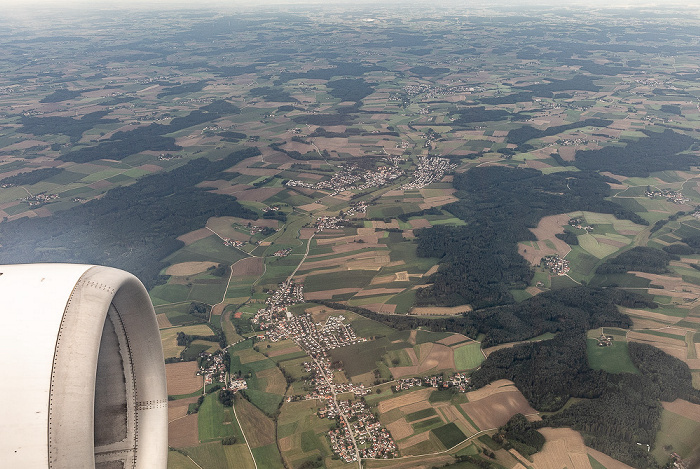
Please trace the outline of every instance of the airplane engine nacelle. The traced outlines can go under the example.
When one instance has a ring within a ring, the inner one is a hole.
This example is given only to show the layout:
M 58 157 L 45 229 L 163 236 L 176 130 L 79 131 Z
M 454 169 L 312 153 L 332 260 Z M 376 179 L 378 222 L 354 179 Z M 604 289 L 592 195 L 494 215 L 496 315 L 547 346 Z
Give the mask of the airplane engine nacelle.
M 145 288 L 136 277 L 118 269 L 98 266 L 58 264 L 0 265 L 0 447 L 1 467 L 30 468 L 164 469 L 167 464 L 167 393 L 162 348 L 154 310 Z

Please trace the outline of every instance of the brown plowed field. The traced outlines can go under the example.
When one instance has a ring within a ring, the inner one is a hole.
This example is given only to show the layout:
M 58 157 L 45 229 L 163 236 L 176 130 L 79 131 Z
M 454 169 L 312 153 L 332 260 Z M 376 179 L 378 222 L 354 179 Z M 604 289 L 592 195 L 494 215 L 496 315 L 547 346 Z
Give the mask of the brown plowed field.
M 471 402 L 461 405 L 462 409 L 468 414 L 481 430 L 489 429 L 499 427 L 505 424 L 511 417 L 517 413 L 528 414 L 535 412 L 520 391 L 516 391 L 500 392 L 476 401 Z
M 236 407 L 236 414 L 250 446 L 253 448 L 264 446 L 275 442 L 275 430 L 274 423 L 252 404 L 245 399 L 236 399 L 235 405 Z
M 205 228 L 203 228 L 185 234 L 178 237 L 177 239 L 181 241 L 186 245 L 189 245 L 199 240 L 207 238 L 207 237 L 212 236 L 212 232 Z
M 258 276 L 263 274 L 264 268 L 264 262 L 262 258 L 258 257 L 250 257 L 248 258 L 242 259 L 233 264 L 232 269 L 232 274 L 234 277 L 249 276 Z
M 177 395 L 188 394 L 198 390 L 202 387 L 202 377 L 195 374 L 198 369 L 197 362 L 192 361 L 190 362 L 183 362 L 166 364 L 167 390 L 169 395 Z
M 471 339 L 461 334 L 456 333 L 446 338 L 445 338 L 438 341 L 436 342 L 443 345 L 449 346 L 456 343 L 464 342 Z
M 385 303 L 370 303 L 362 306 L 365 308 L 375 312 L 387 314 L 394 314 L 397 305 Z
M 669 411 L 685 417 L 700 423 L 700 405 L 691 403 L 685 400 L 678 399 L 672 402 L 662 402 L 663 408 Z
M 192 414 L 180 419 L 175 420 L 168 425 L 168 445 L 175 448 L 189 447 L 199 445 L 198 434 L 198 418 L 197 414 Z
M 409 438 L 402 442 L 396 442 L 400 450 L 404 450 L 404 449 L 424 441 L 428 440 L 430 437 L 430 432 L 423 432 Z M 398 438 L 394 437 L 395 440 L 398 440 Z M 410 429 L 410 424 L 409 427 Z M 393 432 L 392 435 L 393 437 Z
M 171 327 L 172 325 L 165 314 L 161 313 L 156 315 L 157 322 L 159 330 L 167 327 Z
M 189 404 L 194 403 L 198 400 L 198 397 L 192 397 L 190 398 L 180 399 L 168 402 L 168 421 L 171 422 L 176 419 L 181 418 L 187 415 L 187 411 L 189 407 Z
M 426 219 L 422 218 L 420 219 L 416 219 L 408 221 L 412 228 L 416 229 L 421 228 L 428 228 L 432 226 L 430 222 Z
M 571 469 L 591 469 L 583 439 L 579 433 L 569 428 L 544 428 L 539 430 L 542 435 L 545 436 L 546 442 L 541 451 L 532 456 L 533 465 L 535 469 L 559 469 L 565 467 Z

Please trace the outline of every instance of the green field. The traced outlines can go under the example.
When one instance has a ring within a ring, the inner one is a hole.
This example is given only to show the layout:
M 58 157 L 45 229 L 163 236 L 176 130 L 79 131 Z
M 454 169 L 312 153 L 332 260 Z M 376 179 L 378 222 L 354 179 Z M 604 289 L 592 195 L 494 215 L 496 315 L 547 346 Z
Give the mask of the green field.
M 629 373 L 638 374 L 639 372 L 633 364 L 629 355 L 627 342 L 623 340 L 614 340 L 612 345 L 603 347 L 597 345 L 597 340 L 588 338 L 587 341 L 587 353 L 589 366 L 594 369 L 606 371 L 610 373 Z
M 448 450 L 450 448 L 458 444 L 466 439 L 466 435 L 459 429 L 455 423 L 450 423 L 445 425 L 438 428 L 432 430 L 432 432 Z
M 210 261 L 214 262 L 232 264 L 241 259 L 248 257 L 245 253 L 233 247 L 226 247 L 218 236 L 213 235 L 197 241 L 183 248 L 166 258 L 166 262 L 173 264 L 192 261 Z
M 436 411 L 432 408 L 429 408 L 410 413 L 405 416 L 407 422 L 411 422 L 419 420 L 435 415 L 437 415 Z
M 415 433 L 419 433 L 427 430 L 435 428 L 443 423 L 443 420 L 439 416 L 428 419 L 420 421 L 413 424 L 412 423 L 412 427 Z
M 461 345 L 454 349 L 454 354 L 455 366 L 457 370 L 467 370 L 476 368 L 484 361 L 484 357 L 481 351 L 481 344 L 477 342 Z
M 657 434 L 653 452 L 652 452 L 659 464 L 665 464 L 668 459 L 668 453 L 662 448 L 668 445 L 672 445 L 674 451 L 684 458 L 688 457 L 694 449 L 698 449 L 698 441 L 697 436 L 700 431 L 700 423 L 669 411 L 663 410 L 661 416 L 661 428 Z
M 229 436 L 234 436 L 242 441 L 242 436 L 240 429 L 232 416 L 233 412 L 230 408 L 226 408 L 219 402 L 216 394 L 209 394 L 205 398 L 198 412 L 198 423 L 199 437 L 200 441 L 205 442 L 214 440 Z

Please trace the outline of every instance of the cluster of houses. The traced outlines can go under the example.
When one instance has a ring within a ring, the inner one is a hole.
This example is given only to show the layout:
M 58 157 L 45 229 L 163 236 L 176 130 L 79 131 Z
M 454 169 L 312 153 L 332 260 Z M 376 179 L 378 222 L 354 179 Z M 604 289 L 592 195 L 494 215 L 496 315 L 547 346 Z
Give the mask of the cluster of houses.
M 549 269 L 551 273 L 562 276 L 567 274 L 570 270 L 570 265 L 569 261 L 555 254 L 556 255 L 551 255 L 542 257 L 541 262 L 545 267 Z
M 289 248 L 285 249 L 282 249 L 274 252 L 273 256 L 278 257 L 285 257 L 289 255 L 291 253 L 292 249 L 293 248 Z
M 568 225 L 578 229 L 584 230 L 587 232 L 593 231 L 593 226 L 588 225 L 584 225 L 584 220 L 581 218 L 572 218 L 568 220 Z
M 425 98 L 436 98 L 456 94 L 472 94 L 477 88 L 467 85 L 438 86 L 426 84 L 419 84 L 417 85 L 408 85 L 403 88 L 403 91 L 409 96 L 415 96 L 421 94 L 425 94 Z M 395 100 L 401 96 L 397 95 L 394 99 Z
M 318 414 L 324 417 L 338 419 L 340 428 L 329 433 L 333 450 L 346 462 L 356 461 L 358 453 L 361 458 L 385 458 L 397 456 L 397 448 L 387 429 L 382 426 L 361 400 L 336 402 L 336 394 L 352 392 L 357 399 L 369 394 L 370 390 L 361 384 L 334 382 L 334 371 L 327 352 L 332 349 L 368 340 L 358 337 L 350 325 L 344 322 L 346 318 L 341 315 L 328 317 L 324 323 L 314 323 L 310 314 L 294 316 L 279 305 L 277 313 L 272 313 L 273 309 L 267 308 L 267 312 L 259 311 L 254 320 L 266 333 L 262 337 L 274 342 L 284 339 L 292 339 L 314 359 L 304 362 L 302 366 L 310 375 L 308 382 L 312 389 L 304 396 L 287 396 L 287 401 L 318 399 L 326 401 L 325 409 Z
M 230 238 L 223 238 L 223 242 L 225 246 L 240 248 L 244 246 L 245 243 L 241 241 L 232 239 Z
M 308 393 L 301 395 L 288 396 L 287 401 L 293 401 L 323 399 L 331 399 L 333 392 L 337 393 L 347 393 L 351 392 L 357 397 L 361 397 L 371 393 L 370 389 L 361 384 L 357 385 L 350 382 L 342 383 L 337 383 L 329 382 L 328 377 L 333 377 L 333 369 L 328 359 L 325 355 L 319 357 L 315 360 L 305 362 L 300 366 L 311 375 L 307 382 L 311 389 Z
M 665 198 L 669 202 L 677 204 L 685 204 L 691 201 L 690 199 L 684 196 L 681 192 L 677 191 L 673 191 L 665 189 L 653 189 L 648 186 L 645 192 L 645 195 L 650 198 L 661 197 Z
M 602 333 L 601 334 L 597 339 L 597 345 L 601 347 L 605 347 L 614 345 L 613 344 L 614 338 L 613 336 L 607 336 Z
M 323 216 L 317 218 L 315 225 L 316 232 L 321 232 L 327 229 L 338 229 L 343 227 L 345 223 L 344 217 L 337 216 Z
M 423 188 L 431 183 L 438 181 L 447 173 L 453 171 L 458 165 L 452 164 L 449 159 L 438 157 L 420 157 L 417 168 L 413 174 L 413 181 L 402 185 L 402 189 L 406 190 Z
M 21 199 L 22 201 L 27 202 L 30 207 L 34 207 L 42 205 L 54 200 L 58 199 L 60 196 L 57 194 L 45 194 L 41 193 L 43 194 L 31 195 Z M 2 186 L 5 187 L 5 185 Z
M 333 175 L 330 179 L 312 183 L 296 180 L 290 180 L 285 183 L 287 187 L 302 187 L 319 190 L 330 190 L 332 195 L 336 195 L 347 190 L 357 189 L 362 190 L 373 187 L 381 187 L 403 175 L 403 171 L 390 161 L 389 164 L 382 166 L 372 170 L 365 170 L 353 165 L 345 167 Z
M 225 383 L 228 371 L 224 357 L 225 351 L 219 350 L 214 353 L 202 352 L 199 357 L 200 366 L 196 374 L 203 376 L 205 385 L 211 384 L 215 380 L 219 382 Z
M 336 453 L 346 462 L 356 461 L 355 443 L 358 451 L 360 458 L 389 458 L 398 457 L 397 447 L 388 430 L 381 425 L 365 403 L 360 400 L 340 400 L 336 405 L 327 406 L 319 411 L 319 417 L 338 418 L 338 409 L 347 419 L 339 419 L 339 428 L 328 431 L 332 450 Z
M 344 318 L 330 317 L 324 325 L 314 323 L 308 314 L 293 316 L 290 312 L 285 320 L 271 320 L 264 323 L 258 320 L 261 328 L 267 329 L 265 337 L 273 342 L 285 339 L 291 339 L 308 352 L 315 357 L 324 355 L 326 351 L 368 340 L 364 338 L 357 337 L 351 326 L 342 322 Z
M 464 373 L 456 373 L 447 378 L 442 375 L 436 375 L 424 377 L 418 377 L 406 378 L 397 380 L 397 384 L 392 386 L 392 392 L 398 392 L 410 389 L 413 387 L 429 387 L 445 389 L 455 388 L 460 392 L 467 392 L 470 382 L 470 378 Z
M 556 141 L 556 145 L 561 146 L 575 146 L 586 145 L 590 142 L 586 139 L 582 138 L 576 138 L 570 139 L 566 138 L 568 139 L 559 139 Z

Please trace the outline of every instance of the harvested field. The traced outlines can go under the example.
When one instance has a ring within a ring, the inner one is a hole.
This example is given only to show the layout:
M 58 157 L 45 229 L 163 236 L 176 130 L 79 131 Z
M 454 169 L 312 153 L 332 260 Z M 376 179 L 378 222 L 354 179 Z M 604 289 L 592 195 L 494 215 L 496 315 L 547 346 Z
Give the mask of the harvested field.
M 415 366 L 391 367 L 389 369 L 394 379 L 399 379 L 408 376 L 414 376 L 419 374 L 419 368 L 416 364 Z
M 389 283 L 396 281 L 396 274 L 391 274 L 393 275 L 378 276 L 373 278 L 371 282 L 370 281 L 370 285 Z M 700 323 L 700 318 L 698 320 Z
M 532 456 L 533 467 L 536 469 L 559 469 L 565 467 L 571 469 L 591 469 L 586 447 L 580 434 L 572 429 L 566 428 L 543 428 L 539 430 L 545 438 L 546 442 L 542 450 Z
M 669 296 L 681 297 L 682 298 L 692 296 L 690 295 L 700 296 L 700 286 L 683 281 L 681 277 L 674 277 L 647 273 L 635 271 L 631 271 L 635 276 L 647 279 L 651 281 L 651 284 L 662 286 L 663 290 L 661 294 Z
M 561 214 L 543 217 L 536 228 L 530 228 L 530 231 L 537 237 L 537 248 L 526 246 L 522 243 L 518 244 L 518 253 L 533 265 L 539 265 L 541 258 L 550 255 L 558 254 L 562 258 L 566 256 L 571 249 L 569 245 L 555 236 L 556 234 L 564 232 L 563 225 L 567 225 L 570 218 L 569 214 Z M 554 247 L 554 250 L 546 245 L 545 240 L 551 242 Z
M 266 392 L 275 394 L 284 395 L 287 387 L 286 381 L 281 371 L 276 366 L 262 371 L 256 372 L 256 377 L 260 379 L 265 379 L 267 384 L 264 390 Z
M 363 307 L 372 311 L 380 313 L 388 314 L 392 314 L 395 312 L 397 305 L 393 304 L 383 303 L 370 303 L 368 304 L 364 304 Z
M 678 399 L 672 402 L 662 402 L 663 408 L 669 411 L 700 423 L 700 405 L 691 403 L 685 400 Z
M 162 314 L 157 314 L 156 317 L 159 330 L 160 329 L 161 329 L 173 326 L 172 325 L 168 319 L 165 313 L 160 313 Z
M 177 239 L 181 241 L 186 245 L 189 245 L 195 242 L 208 237 L 212 234 L 208 229 L 203 228 L 185 234 L 178 237 Z
M 168 426 L 168 445 L 175 448 L 179 448 L 195 446 L 199 444 L 198 435 L 198 418 L 197 414 L 192 414 L 185 417 L 170 422 Z
M 420 389 L 394 398 L 388 399 L 379 403 L 378 408 L 379 412 L 382 413 L 387 412 L 393 409 L 416 403 L 427 399 L 430 394 L 434 390 L 431 388 L 427 388 L 425 389 Z
M 412 228 L 416 229 L 421 228 L 428 228 L 432 226 L 430 222 L 424 218 L 420 218 L 420 219 L 409 220 L 409 224 L 410 224 Z
M 447 455 L 437 455 L 435 456 L 420 456 L 415 458 L 403 458 L 400 460 L 393 460 L 390 462 L 390 466 L 387 466 L 387 461 L 378 459 L 374 460 L 370 459 L 362 463 L 369 469 L 391 467 L 391 469 L 430 469 L 436 467 L 442 467 L 454 461 L 454 457 Z
M 192 398 L 178 399 L 179 400 L 168 401 L 168 421 L 171 422 L 179 418 L 186 416 L 190 404 L 195 403 L 198 399 L 198 397 L 190 397 Z
M 405 418 L 400 418 L 400 419 L 387 425 L 386 426 L 391 434 L 395 441 L 403 439 L 408 437 L 413 434 L 413 430 L 411 425 L 407 422 Z
M 419 374 L 433 369 L 455 369 L 454 358 L 454 354 L 452 349 L 446 346 L 439 344 L 434 344 L 428 355 L 424 358 L 422 352 L 419 367 Z
M 283 190 L 282 188 L 268 187 L 261 187 L 247 190 L 243 192 L 237 193 L 236 198 L 242 201 L 250 201 L 261 202 L 277 194 Z
M 448 346 L 458 343 L 467 341 L 471 339 L 461 334 L 455 333 L 455 334 L 440 340 L 437 343 Z
M 651 320 L 667 323 L 671 322 L 675 322 L 679 320 L 679 318 L 669 316 L 661 313 L 657 313 L 649 311 L 622 307 L 618 307 L 623 314 L 627 314 L 634 317 L 638 317 Z M 685 335 L 685 330 L 681 330 L 672 332 L 681 335 Z
M 208 262 L 206 261 L 198 262 L 192 261 L 194 262 L 185 262 L 169 266 L 166 271 L 166 275 L 181 276 L 186 276 L 193 275 L 204 272 L 210 267 L 216 267 L 218 264 L 214 262 Z
M 257 257 L 251 257 L 242 259 L 233 264 L 232 269 L 232 277 L 253 276 L 259 276 L 263 274 L 264 270 L 264 262 L 263 258 Z
M 519 413 L 527 415 L 535 412 L 520 391 L 514 390 L 515 391 L 502 392 L 494 394 L 479 400 L 466 403 L 461 405 L 462 409 L 468 414 L 480 429 L 489 429 L 498 427 L 504 425 L 514 414 Z
M 301 210 L 309 212 L 313 212 L 326 209 L 326 206 L 322 204 L 314 202 L 314 203 L 307 204 L 298 206 L 297 208 Z M 314 230 L 315 232 L 315 229 L 311 229 Z
M 467 393 L 467 396 L 470 402 L 480 400 L 497 393 L 514 391 L 518 389 L 513 382 L 505 379 L 499 379 L 477 390 Z
M 167 390 L 169 395 L 177 395 L 188 394 L 196 391 L 202 387 L 202 377 L 196 375 L 198 368 L 196 361 L 190 362 L 183 362 L 166 364 Z
M 288 354 L 297 352 L 302 351 L 302 349 L 295 345 L 293 346 L 287 347 L 270 352 L 268 354 L 269 357 L 274 357 Z
M 435 264 L 437 265 L 432 266 L 430 269 L 423 274 L 423 277 L 427 277 L 437 272 L 439 268 L 439 265 Z
M 251 403 L 245 399 L 241 398 L 235 400 L 236 411 L 240 424 L 251 447 L 255 448 L 276 442 L 275 441 L 275 427 L 273 422 Z
M 685 348 L 686 344 L 684 340 L 676 339 L 669 337 L 659 336 L 651 334 L 647 334 L 642 332 L 632 331 L 628 331 L 627 336 L 628 340 L 632 341 L 647 342 L 654 342 L 668 346 Z M 662 328 L 661 332 L 666 332 L 666 328 Z M 682 333 L 685 335 L 685 332 Z
M 341 266 L 345 265 L 350 270 L 359 270 L 364 269 L 373 270 L 377 270 L 390 262 L 389 255 L 384 253 L 380 254 L 376 252 L 362 252 L 356 254 L 323 260 L 318 261 L 306 262 L 302 265 L 300 270 L 306 271 L 320 269 L 327 267 Z
M 401 442 L 398 437 L 394 437 L 400 450 L 404 449 L 419 443 L 427 440 L 430 438 L 430 434 L 429 430 L 424 432 L 420 433 L 409 438 Z M 409 429 L 411 428 L 409 423 L 408 425 Z M 392 434 L 393 437 L 393 431 Z
M 456 197 L 450 195 L 450 196 L 435 197 L 431 197 L 425 198 L 423 203 L 419 204 L 419 208 L 425 210 L 434 207 L 438 207 L 450 203 L 454 202 L 458 200 Z
M 310 300 L 319 299 L 331 299 L 335 295 L 339 295 L 343 294 L 356 292 L 360 290 L 358 286 L 357 288 L 341 288 L 330 290 L 321 291 L 315 292 L 305 292 L 304 295 L 305 298 Z
M 253 363 L 265 359 L 264 355 L 252 349 L 245 349 L 237 352 L 238 357 L 239 357 L 242 364 Z
M 302 240 L 306 240 L 312 237 L 315 232 L 315 228 L 301 228 L 299 231 L 299 239 Z
M 292 436 L 282 437 L 278 442 L 280 451 L 285 452 L 292 450 L 293 446 L 293 440 Z
M 387 223 L 383 221 L 372 221 L 371 220 L 372 228 L 385 230 L 388 229 L 398 229 L 400 228 L 397 220 L 393 219 L 391 222 Z
M 355 294 L 356 297 L 373 296 L 377 295 L 396 294 L 405 290 L 402 288 L 377 288 L 373 289 L 367 290 L 362 290 Z
M 351 243 L 336 245 L 332 247 L 333 253 L 342 253 L 355 251 L 363 249 L 367 249 L 371 248 L 376 249 L 383 249 L 387 246 L 376 243 L 377 237 L 365 236 L 367 237 L 363 237 L 365 241 L 359 244 L 355 243 Z
M 456 315 L 460 314 L 464 312 L 468 312 L 472 311 L 472 307 L 469 305 L 460 305 L 462 306 L 448 307 L 439 307 L 435 306 L 429 307 L 417 307 L 413 308 L 410 312 L 411 315 L 422 315 L 429 316 L 433 315 L 438 316 L 445 316 Z
M 594 236 L 594 237 L 599 243 L 603 244 L 607 244 L 618 248 L 626 246 L 628 243 L 611 239 L 606 237 L 600 236 Z

